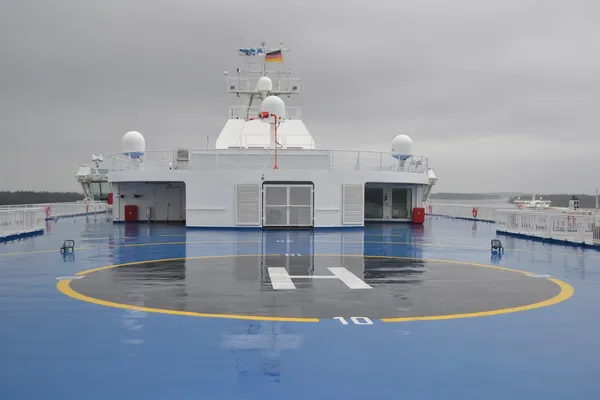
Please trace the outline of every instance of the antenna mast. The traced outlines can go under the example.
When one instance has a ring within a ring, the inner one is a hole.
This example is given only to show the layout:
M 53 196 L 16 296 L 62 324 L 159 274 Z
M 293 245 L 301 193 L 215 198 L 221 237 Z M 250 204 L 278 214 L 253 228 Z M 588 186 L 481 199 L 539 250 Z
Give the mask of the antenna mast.
M 264 56 L 263 55 L 261 76 L 266 76 L 266 61 Z M 261 44 L 263 52 L 263 54 L 266 54 L 266 50 L 265 48 L 266 42 L 262 40 Z

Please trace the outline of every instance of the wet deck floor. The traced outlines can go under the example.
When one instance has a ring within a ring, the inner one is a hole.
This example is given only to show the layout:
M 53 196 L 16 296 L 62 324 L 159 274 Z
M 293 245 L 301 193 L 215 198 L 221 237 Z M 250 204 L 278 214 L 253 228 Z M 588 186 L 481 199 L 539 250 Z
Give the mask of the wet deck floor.
M 335 232 L 186 231 L 182 226 L 148 225 L 113 225 L 104 218 L 80 218 L 49 223 L 47 235 L 4 245 L 0 248 L 0 399 L 33 398 L 139 399 L 168 398 L 252 399 L 256 398 L 317 399 L 345 398 L 546 399 L 562 398 L 597 399 L 600 388 L 600 348 L 598 344 L 600 292 L 600 253 L 500 237 L 506 249 L 501 258 L 490 253 L 489 242 L 496 232 L 491 224 L 428 217 L 425 228 L 402 225 L 369 226 L 363 230 Z M 57 250 L 65 239 L 77 240 L 75 254 L 62 256 Z

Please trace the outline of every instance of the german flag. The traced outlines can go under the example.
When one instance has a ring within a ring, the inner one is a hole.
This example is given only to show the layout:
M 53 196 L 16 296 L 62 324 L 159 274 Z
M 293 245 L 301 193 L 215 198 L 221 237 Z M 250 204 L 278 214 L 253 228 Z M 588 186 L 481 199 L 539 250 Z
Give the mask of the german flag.
M 265 54 L 265 62 L 283 62 L 283 58 L 281 50 L 277 50 Z

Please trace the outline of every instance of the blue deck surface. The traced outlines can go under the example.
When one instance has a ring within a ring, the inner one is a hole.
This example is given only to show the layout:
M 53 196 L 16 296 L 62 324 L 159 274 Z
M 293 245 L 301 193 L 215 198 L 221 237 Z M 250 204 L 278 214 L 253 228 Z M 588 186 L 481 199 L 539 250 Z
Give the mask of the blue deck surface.
M 289 242 L 285 232 L 187 230 L 180 225 L 114 225 L 104 216 L 49 221 L 45 235 L 0 245 L 0 399 L 268 399 L 600 399 L 600 252 L 500 237 L 506 249 L 500 260 L 491 257 L 489 242 L 496 236 L 494 224 L 428 217 L 424 228 L 401 224 L 368 226 L 364 230 L 295 232 L 295 241 Z M 266 250 L 271 253 L 362 254 L 450 260 L 496 265 L 553 276 L 574 287 L 574 296 L 560 303 L 542 308 L 499 315 L 472 318 L 388 323 L 373 318 L 373 325 L 343 324 L 331 318 L 312 323 L 207 318 L 144 312 L 103 306 L 68 297 L 57 289 L 57 278 L 93 268 L 136 261 L 209 255 L 257 254 Z M 65 239 L 75 239 L 77 247 L 73 257 L 57 252 Z

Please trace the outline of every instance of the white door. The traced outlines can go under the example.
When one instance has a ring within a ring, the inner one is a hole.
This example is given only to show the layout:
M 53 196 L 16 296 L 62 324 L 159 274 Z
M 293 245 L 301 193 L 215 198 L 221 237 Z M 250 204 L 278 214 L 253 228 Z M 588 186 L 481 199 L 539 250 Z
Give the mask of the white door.
M 263 188 L 263 226 L 278 227 L 312 227 L 314 222 L 313 209 L 313 185 L 266 184 Z

